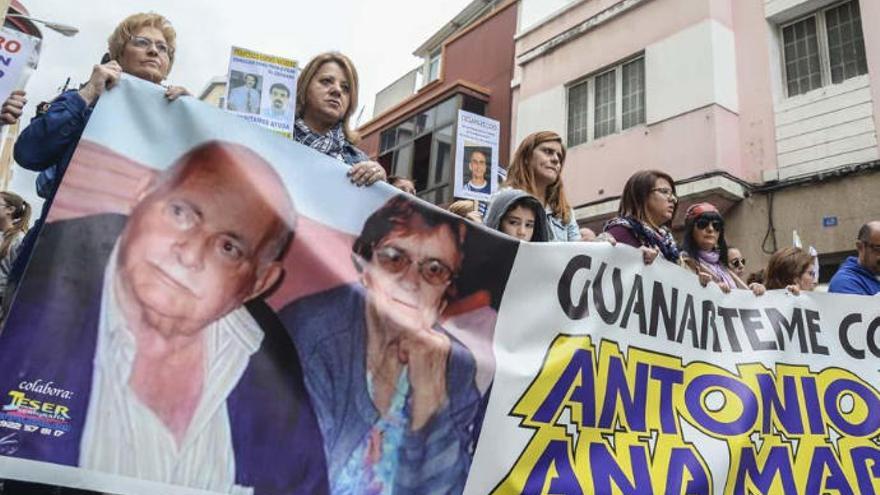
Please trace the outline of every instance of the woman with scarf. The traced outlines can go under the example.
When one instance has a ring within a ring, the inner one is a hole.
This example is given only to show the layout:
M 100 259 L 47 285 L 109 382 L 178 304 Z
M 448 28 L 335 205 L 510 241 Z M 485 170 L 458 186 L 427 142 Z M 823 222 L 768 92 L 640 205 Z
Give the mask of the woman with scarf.
M 606 223 L 604 231 L 612 236 L 617 242 L 632 246 L 642 251 L 645 264 L 651 264 L 660 254 L 665 259 L 673 263 L 679 263 L 680 252 L 671 233 L 668 229 L 676 210 L 678 201 L 673 180 L 668 174 L 655 170 L 645 170 L 634 173 L 625 184 L 617 216 Z
M 294 128 L 294 140 L 329 156 L 339 159 L 351 167 L 348 174 L 352 182 L 359 186 L 367 186 L 387 179 L 386 170 L 379 164 L 370 160 L 365 153 L 356 147 L 359 137 L 350 127 L 350 118 L 357 106 L 358 76 L 355 67 L 349 58 L 339 52 L 327 52 L 317 56 L 306 65 L 298 79 L 296 101 L 296 116 Z
M 695 204 L 688 208 L 686 214 L 685 233 L 682 245 L 682 256 L 685 266 L 700 276 L 702 282 L 711 281 L 717 284 L 724 293 L 728 293 L 733 289 L 751 289 L 756 296 L 765 293 L 765 287 L 758 283 L 746 284 L 734 273 L 728 269 L 729 251 L 724 232 L 724 221 L 720 213 L 714 205 L 705 202 Z

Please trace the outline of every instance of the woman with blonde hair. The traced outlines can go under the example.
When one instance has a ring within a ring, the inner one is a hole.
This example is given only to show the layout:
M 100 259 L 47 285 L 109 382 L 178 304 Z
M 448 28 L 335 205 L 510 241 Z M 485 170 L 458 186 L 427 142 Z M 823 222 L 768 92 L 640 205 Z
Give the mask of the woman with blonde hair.
M 524 191 L 537 198 L 545 209 L 550 231 L 550 241 L 572 242 L 581 240 L 578 225 L 573 211 L 566 197 L 561 172 L 566 158 L 566 150 L 561 137 L 552 131 L 540 131 L 527 136 L 519 145 L 514 154 L 512 162 L 508 169 L 505 186 Z
M 359 186 L 366 186 L 387 179 L 387 173 L 381 165 L 369 159 L 365 153 L 356 147 L 360 137 L 350 127 L 351 116 L 357 108 L 358 98 L 358 74 L 351 60 L 340 52 L 326 52 L 315 57 L 305 66 L 298 78 L 296 100 L 296 116 L 294 128 L 294 140 L 329 156 L 339 159 L 351 167 L 348 174 L 352 182 Z
M 155 13 L 138 13 L 128 17 L 118 24 L 108 39 L 107 51 L 100 64 L 93 66 L 90 78 L 81 88 L 64 92 L 52 101 L 45 113 L 33 118 L 17 139 L 14 150 L 14 158 L 22 167 L 39 173 L 36 182 L 37 194 L 45 200 L 42 212 L 31 231 L 22 242 L 18 257 L 9 274 L 10 282 L 15 283 L 21 277 L 38 233 L 84 129 L 99 98 L 105 91 L 116 85 L 124 73 L 158 85 L 167 78 L 173 64 L 176 52 L 176 32 L 167 18 Z M 190 92 L 179 86 L 167 86 L 164 94 L 170 102 Z M 20 111 L 12 117 L 20 117 Z

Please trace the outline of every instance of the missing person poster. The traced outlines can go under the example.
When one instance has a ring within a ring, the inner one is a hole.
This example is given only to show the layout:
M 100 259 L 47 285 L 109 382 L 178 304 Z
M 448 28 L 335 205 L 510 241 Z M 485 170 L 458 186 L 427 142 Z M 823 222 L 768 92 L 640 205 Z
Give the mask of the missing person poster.
M 224 109 L 244 118 L 288 137 L 292 135 L 295 110 L 296 90 L 296 83 L 299 72 L 296 61 L 281 57 L 264 54 L 238 47 L 232 47 L 227 80 L 227 90 Z
M 41 43 L 41 39 L 34 37 L 13 29 L 2 27 L 0 31 L 0 101 L 5 101 L 13 90 L 23 89 L 32 72 L 36 69 L 39 60 Z
M 869 297 L 771 291 L 760 297 L 749 291 L 702 287 L 695 275 L 661 258 L 646 266 L 638 249 L 601 243 L 522 243 L 471 223 L 382 183 L 363 189 L 350 184 L 343 163 L 189 98 L 168 103 L 161 87 L 125 75 L 97 104 L 70 163 L 0 335 L 0 475 L 7 493 L 36 493 L 32 482 L 124 495 L 467 494 L 674 494 L 678 495 L 877 494 L 880 487 L 880 307 Z
M 500 124 L 498 121 L 462 110 L 458 112 L 455 163 L 455 176 L 454 197 L 486 201 L 498 189 L 499 157 Z

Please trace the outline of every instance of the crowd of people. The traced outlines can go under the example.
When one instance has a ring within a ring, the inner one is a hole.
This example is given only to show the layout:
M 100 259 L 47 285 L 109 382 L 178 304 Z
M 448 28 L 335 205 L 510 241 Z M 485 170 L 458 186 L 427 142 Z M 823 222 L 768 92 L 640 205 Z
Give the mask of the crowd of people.
M 456 201 L 446 207 L 450 212 L 524 242 L 602 242 L 639 249 L 644 263 L 671 262 L 694 274 L 704 286 L 715 284 L 723 291 L 748 290 L 759 296 L 767 290 L 786 289 L 794 294 L 812 290 L 817 282 L 816 258 L 797 246 L 781 249 L 772 255 L 766 267 L 748 275 L 744 256 L 725 235 L 725 220 L 719 208 L 703 201 L 686 208 L 681 242 L 674 238 L 671 225 L 679 204 L 673 176 L 658 170 L 641 170 L 632 175 L 623 186 L 619 210 L 598 234 L 579 225 L 566 194 L 562 173 L 567 156 L 563 138 L 550 130 L 528 135 L 516 148 L 501 189 L 492 196 L 482 216 L 475 200 Z M 125 74 L 159 84 L 166 79 L 172 68 L 177 48 L 175 30 L 161 14 L 135 14 L 122 21 L 108 38 L 108 55 L 92 69 L 90 78 L 82 87 L 62 93 L 22 131 L 15 145 L 14 158 L 22 167 L 39 173 L 36 192 L 45 200 L 41 214 L 30 229 L 31 207 L 19 196 L 11 192 L 0 192 L 0 297 L 5 310 L 21 278 L 59 186 L 97 100 Z M 409 195 L 416 194 L 416 184 L 410 178 L 387 175 L 387 171 L 358 148 L 358 136 L 349 123 L 357 106 L 358 74 L 351 60 L 340 52 L 327 52 L 314 57 L 302 70 L 297 88 L 293 140 L 347 164 L 350 182 L 364 187 L 385 181 Z M 829 292 L 869 295 L 880 293 L 880 221 L 868 221 L 859 231 L 855 240 L 856 256 L 846 259 L 830 282 Z M 357 253 L 356 264 L 366 283 L 379 283 L 371 277 L 373 263 L 400 264 L 400 254 L 387 245 L 393 233 L 384 231 Z M 27 101 L 24 92 L 13 92 L 0 108 L 0 122 L 10 125 L 20 119 Z M 424 229 L 425 219 L 411 220 L 403 202 L 399 211 L 388 213 L 408 228 Z M 382 401 L 391 412 L 403 406 L 393 392 L 393 379 L 383 391 Z M 370 337 L 395 331 L 390 325 L 367 318 L 366 332 Z M 171 103 L 191 94 L 183 87 L 168 86 L 165 95 Z M 352 477 L 359 476 L 341 459 L 334 459 L 331 470 Z M 456 226 L 433 228 L 459 243 Z M 15 493 L 46 493 L 44 488 L 32 488 L 17 485 Z M 445 288 L 442 271 L 423 276 Z M 475 394 L 464 386 L 455 389 L 471 403 Z M 454 251 L 444 266 L 456 267 L 459 261 Z M 358 300 L 352 307 L 369 313 L 370 306 Z M 382 418 L 371 418 L 361 426 L 367 431 Z M 427 401 L 425 407 L 429 415 L 441 405 Z M 400 363 L 391 363 L 392 377 L 399 376 Z M 339 377 L 332 376 L 324 383 L 311 386 L 327 386 Z M 445 226 L 441 217 L 426 224 Z M 348 374 L 365 374 L 363 369 L 351 369 Z M 372 253 L 373 247 L 380 247 L 382 252 Z M 444 297 L 439 288 L 436 297 Z

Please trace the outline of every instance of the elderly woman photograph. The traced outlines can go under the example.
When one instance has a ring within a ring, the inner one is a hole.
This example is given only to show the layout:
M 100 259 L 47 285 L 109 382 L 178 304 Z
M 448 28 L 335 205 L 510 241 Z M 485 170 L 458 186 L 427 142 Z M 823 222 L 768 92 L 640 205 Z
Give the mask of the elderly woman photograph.
M 474 382 L 475 364 L 472 354 L 457 340 L 439 327 L 438 319 L 456 294 L 456 279 L 462 265 L 466 227 L 461 219 L 418 203 L 398 194 L 368 218 L 354 244 L 352 258 L 360 276 L 359 282 L 303 298 L 285 307 L 279 315 L 295 339 L 303 364 L 306 380 L 324 437 L 333 494 L 442 494 L 462 492 L 471 460 L 469 449 L 472 442 L 470 430 L 481 399 Z
M 358 75 L 352 61 L 340 52 L 327 52 L 314 57 L 304 68 L 298 78 L 296 100 L 296 116 L 293 137 L 295 141 L 342 161 L 351 167 L 348 173 L 351 182 L 359 186 L 367 186 L 387 179 L 387 173 L 381 165 L 369 159 L 365 153 L 356 147 L 360 137 L 350 127 L 351 116 L 357 108 L 358 98 Z

